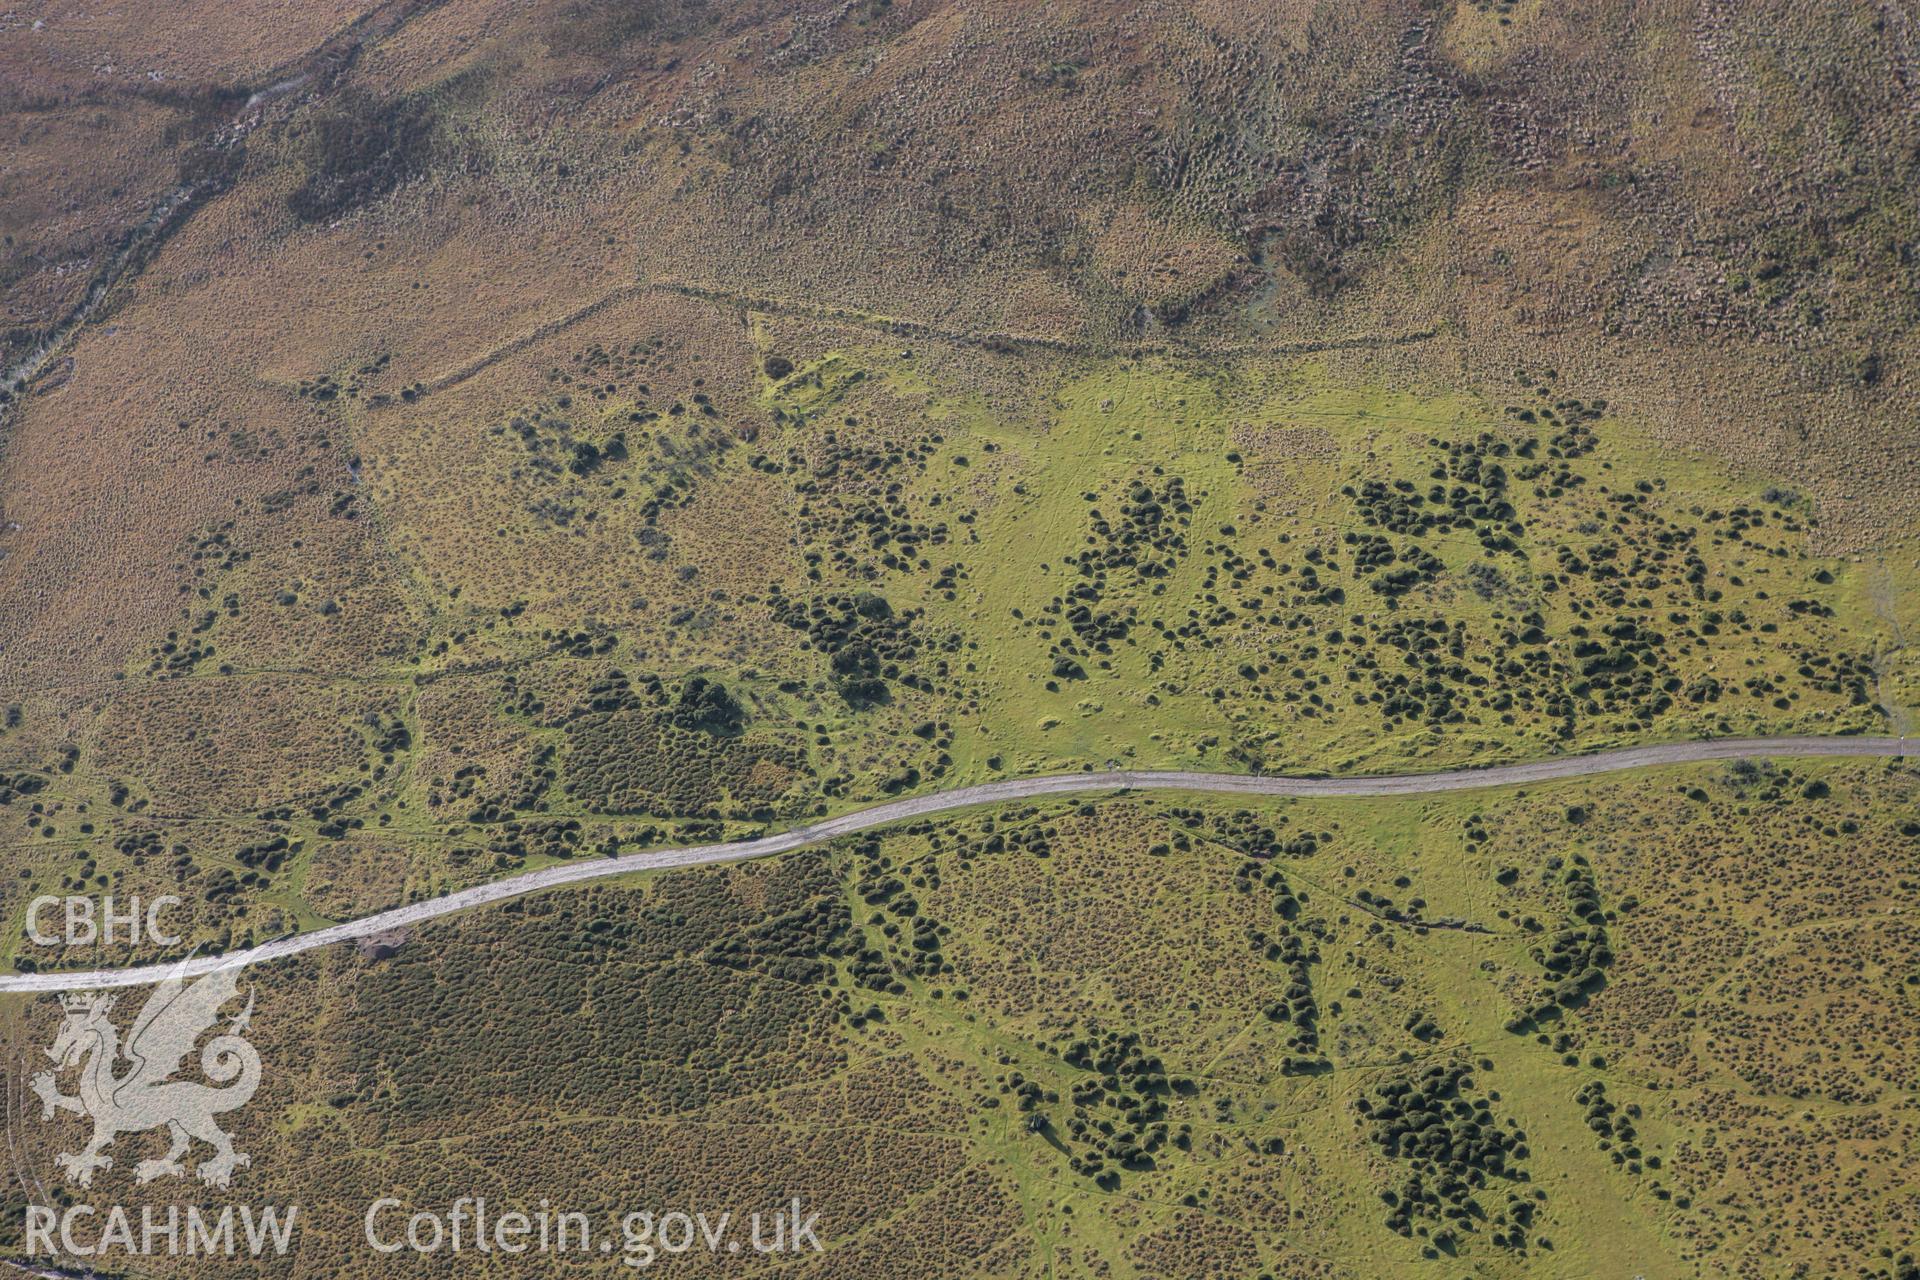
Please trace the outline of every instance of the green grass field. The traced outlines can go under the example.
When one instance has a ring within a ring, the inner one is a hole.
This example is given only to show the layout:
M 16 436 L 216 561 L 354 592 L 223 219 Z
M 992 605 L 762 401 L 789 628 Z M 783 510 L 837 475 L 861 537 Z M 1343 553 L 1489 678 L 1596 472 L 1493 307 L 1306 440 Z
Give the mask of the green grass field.
M 370 460 L 370 498 L 429 590 L 412 652 L 350 679 L 278 668 L 256 614 L 319 608 L 225 541 L 209 545 L 194 632 L 127 677 L 89 729 L 64 739 L 49 703 L 26 702 L 0 746 L 39 790 L 0 809 L 18 877 L 7 902 L 16 928 L 32 892 L 79 884 L 195 899 L 194 940 L 225 946 L 565 857 L 784 825 L 802 817 L 989 778 L 1111 764 L 1297 772 L 1394 771 L 1719 734 L 1883 732 L 1910 715 L 1912 660 L 1897 642 L 1912 605 L 1885 563 L 1818 555 L 1819 514 L 1798 494 L 1705 457 L 1683 457 L 1536 371 L 1503 403 L 1340 386 L 1312 359 L 1191 366 L 1166 358 L 1086 362 L 1016 412 L 906 348 L 847 347 L 760 380 L 753 412 L 770 424 L 744 443 L 611 381 L 591 397 L 557 393 L 440 484 L 476 485 L 515 458 L 512 485 L 463 508 L 414 503 L 398 459 Z M 488 560 L 435 558 L 498 519 L 527 555 L 569 562 L 567 593 L 529 596 Z M 743 560 L 730 535 L 743 508 L 776 542 Z M 620 378 L 679 376 L 649 358 L 607 367 Z M 415 540 L 413 522 L 432 510 L 438 541 Z M 312 614 L 318 628 L 353 620 L 347 609 Z M 624 617 L 597 603 L 625 585 Z

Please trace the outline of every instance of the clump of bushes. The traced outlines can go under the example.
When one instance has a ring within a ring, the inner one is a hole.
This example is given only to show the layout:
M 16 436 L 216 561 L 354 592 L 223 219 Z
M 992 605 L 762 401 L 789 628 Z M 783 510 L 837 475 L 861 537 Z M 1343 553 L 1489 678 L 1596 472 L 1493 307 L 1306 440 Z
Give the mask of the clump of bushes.
M 418 96 L 384 99 L 361 93 L 346 97 L 338 107 L 320 114 L 306 125 L 299 138 L 299 158 L 306 172 L 305 180 L 286 198 L 289 210 L 304 223 L 324 222 L 378 199 L 426 167 L 437 127 L 436 116 L 428 100 Z

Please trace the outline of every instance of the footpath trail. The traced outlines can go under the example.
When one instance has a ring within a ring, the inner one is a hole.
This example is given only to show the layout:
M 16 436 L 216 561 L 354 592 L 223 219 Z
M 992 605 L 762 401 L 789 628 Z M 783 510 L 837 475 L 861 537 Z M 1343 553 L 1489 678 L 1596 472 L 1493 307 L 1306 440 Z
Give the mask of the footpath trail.
M 796 851 L 854 833 L 969 807 L 1058 795 L 1151 789 L 1308 798 L 1401 796 L 1540 783 L 1656 766 L 1753 757 L 1905 757 L 1910 753 L 1905 737 L 1804 736 L 1726 739 L 1632 747 L 1523 763 L 1395 775 L 1326 777 L 1270 776 L 1184 771 L 1093 771 L 988 782 L 879 804 L 777 834 L 747 840 L 643 851 L 612 858 L 566 862 L 222 955 L 130 968 L 0 976 L 0 993 L 43 993 L 145 985 L 173 975 L 193 977 L 228 967 L 258 964 L 334 944 L 361 940 L 458 912 L 548 889 L 629 873 L 736 862 Z

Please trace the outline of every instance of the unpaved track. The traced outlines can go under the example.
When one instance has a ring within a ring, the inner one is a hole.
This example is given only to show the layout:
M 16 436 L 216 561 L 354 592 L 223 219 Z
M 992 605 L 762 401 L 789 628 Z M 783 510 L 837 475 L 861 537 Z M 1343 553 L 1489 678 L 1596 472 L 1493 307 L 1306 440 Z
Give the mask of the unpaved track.
M 1095 771 L 991 782 L 884 803 L 777 834 L 750 840 L 639 852 L 614 858 L 563 863 L 228 954 L 137 968 L 0 976 L 0 993 L 47 992 L 145 985 L 174 973 L 190 978 L 233 965 L 257 964 L 414 925 L 448 914 L 555 887 L 634 872 L 736 862 L 789 852 L 869 829 L 978 805 L 1076 793 L 1156 789 L 1290 797 L 1375 797 L 1434 793 L 1546 782 L 1653 766 L 1753 757 L 1905 757 L 1908 738 L 1837 736 L 1729 739 L 1634 747 L 1527 763 L 1399 775 L 1313 778 L 1178 771 Z

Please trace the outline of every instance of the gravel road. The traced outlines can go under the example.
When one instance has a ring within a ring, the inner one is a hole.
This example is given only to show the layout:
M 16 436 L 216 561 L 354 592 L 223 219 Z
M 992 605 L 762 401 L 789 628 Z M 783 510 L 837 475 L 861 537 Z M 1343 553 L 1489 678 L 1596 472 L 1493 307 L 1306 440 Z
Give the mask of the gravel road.
M 758 839 L 638 852 L 613 858 L 562 863 L 220 956 L 199 956 L 181 963 L 133 968 L 0 976 L 0 993 L 37 993 L 145 985 L 177 971 L 187 978 L 233 965 L 251 965 L 415 925 L 445 915 L 552 888 L 633 872 L 736 862 L 790 852 L 861 831 L 974 806 L 1056 795 L 1154 789 L 1288 797 L 1370 797 L 1421 794 L 1538 783 L 1661 765 L 1756 757 L 1906 757 L 1906 737 L 1835 736 L 1728 739 L 1633 747 L 1524 763 L 1397 775 L 1330 777 L 1265 776 L 1183 771 L 1093 771 L 990 782 L 888 802 Z

